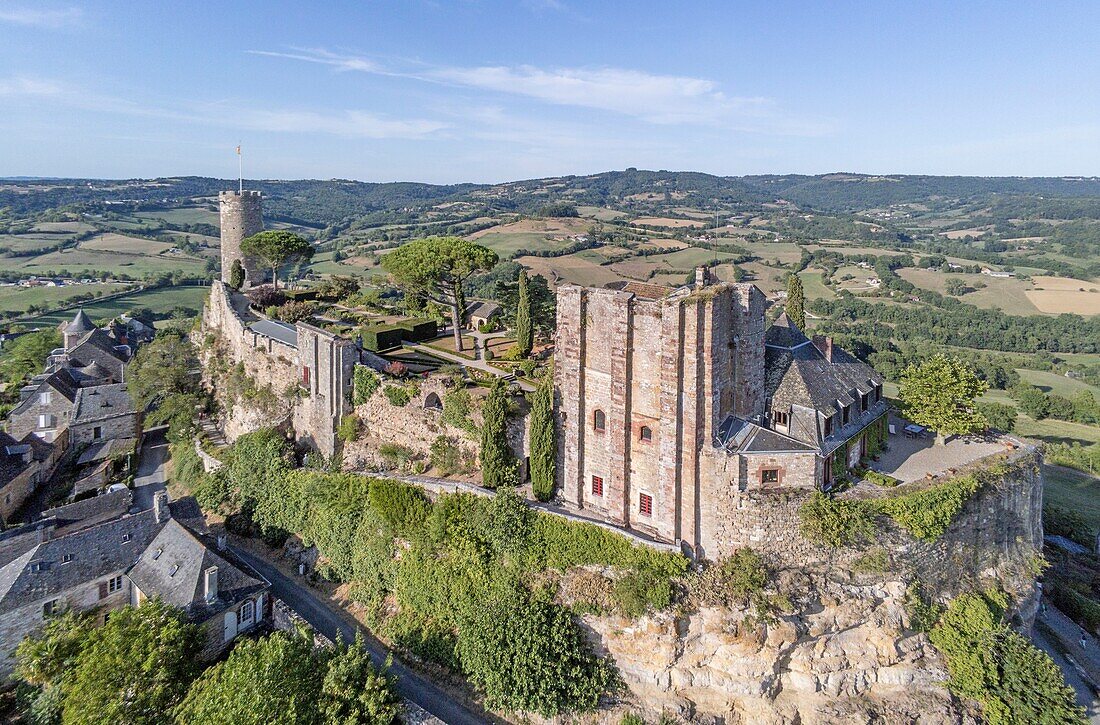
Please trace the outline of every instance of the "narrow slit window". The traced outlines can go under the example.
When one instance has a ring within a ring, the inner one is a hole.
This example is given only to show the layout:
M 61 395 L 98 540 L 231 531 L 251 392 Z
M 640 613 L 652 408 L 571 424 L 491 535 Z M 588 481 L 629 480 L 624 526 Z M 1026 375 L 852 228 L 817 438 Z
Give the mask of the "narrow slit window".
M 643 493 L 639 495 L 639 511 L 642 516 L 648 517 L 652 516 L 653 506 L 653 500 L 651 495 Z

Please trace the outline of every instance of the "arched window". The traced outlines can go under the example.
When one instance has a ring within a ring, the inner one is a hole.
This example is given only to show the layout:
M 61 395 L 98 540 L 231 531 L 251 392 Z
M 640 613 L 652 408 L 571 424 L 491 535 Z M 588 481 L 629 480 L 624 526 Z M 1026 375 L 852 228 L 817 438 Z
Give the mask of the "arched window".
M 593 426 L 595 431 L 603 432 L 606 427 L 606 418 L 604 412 L 598 409 L 593 413 Z

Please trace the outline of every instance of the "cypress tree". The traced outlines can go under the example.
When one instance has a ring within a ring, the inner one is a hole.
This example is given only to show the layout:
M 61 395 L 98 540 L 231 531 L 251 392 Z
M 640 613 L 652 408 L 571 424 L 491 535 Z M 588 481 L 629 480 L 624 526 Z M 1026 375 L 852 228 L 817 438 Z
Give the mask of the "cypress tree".
M 528 279 L 525 269 L 520 269 L 518 283 L 518 300 L 515 329 L 516 337 L 516 345 L 522 357 L 529 356 L 533 347 L 532 306 L 528 286 Z
M 516 469 L 511 450 L 508 445 L 506 430 L 508 405 L 505 383 L 499 379 L 491 387 L 483 408 L 483 421 L 480 444 L 480 459 L 483 485 L 489 488 L 496 489 L 503 486 L 514 486 L 516 482 Z
M 552 399 L 553 393 L 552 375 L 547 374 L 536 389 L 531 402 L 530 445 L 530 470 L 533 492 L 536 498 L 541 501 L 547 501 L 552 497 L 555 480 L 555 430 Z
M 792 322 L 801 330 L 805 331 L 805 303 L 804 290 L 800 277 L 796 274 L 790 274 L 788 277 L 787 294 L 788 292 L 785 308 L 786 313 Z
M 236 290 L 240 290 L 244 283 L 245 279 L 245 271 L 239 259 L 234 259 L 230 271 L 230 286 Z

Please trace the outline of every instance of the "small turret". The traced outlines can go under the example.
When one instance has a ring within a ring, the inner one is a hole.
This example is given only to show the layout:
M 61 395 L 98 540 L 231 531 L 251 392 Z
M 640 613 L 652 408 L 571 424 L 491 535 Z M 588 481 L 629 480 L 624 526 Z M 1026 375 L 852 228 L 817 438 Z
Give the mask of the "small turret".
M 64 349 L 67 351 L 71 350 L 81 338 L 89 332 L 95 329 L 94 325 L 81 307 L 71 322 L 66 325 L 63 330 L 63 339 Z

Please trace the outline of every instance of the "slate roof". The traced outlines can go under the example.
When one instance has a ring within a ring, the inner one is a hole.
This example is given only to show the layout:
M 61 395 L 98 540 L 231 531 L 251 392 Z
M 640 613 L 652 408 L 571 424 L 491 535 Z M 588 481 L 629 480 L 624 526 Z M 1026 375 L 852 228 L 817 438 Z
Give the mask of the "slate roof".
M 205 618 L 267 587 L 266 583 L 250 575 L 204 544 L 197 536 L 175 520 L 169 520 L 141 555 L 127 574 L 140 590 L 150 596 L 158 596 L 168 604 L 182 608 L 192 617 Z M 205 597 L 205 571 L 212 566 L 218 566 L 217 578 L 218 598 L 209 603 Z
M 786 312 L 783 312 L 768 329 L 765 334 L 765 345 L 782 348 L 791 348 L 812 343 L 799 328 L 791 321 Z
M 49 519 L 0 534 L 0 616 L 15 609 L 62 595 L 71 589 L 102 580 L 117 572 L 126 574 L 148 597 L 159 597 L 172 604 L 185 608 L 191 616 L 203 618 L 268 586 L 267 582 L 228 552 L 215 552 L 208 542 L 176 519 L 177 513 L 185 513 L 187 498 L 171 504 L 172 517 L 158 522 L 152 509 L 132 514 L 118 513 L 124 504 L 129 509 L 130 491 L 107 494 L 51 510 Z M 204 601 L 203 573 L 209 566 L 218 566 L 219 599 L 211 604 Z
M 81 308 L 64 329 L 65 333 L 72 334 L 76 334 L 85 333 L 95 329 L 95 326 L 82 308 Z
M 82 452 L 77 461 L 77 465 L 84 465 L 126 454 L 133 453 L 136 449 L 138 442 L 136 438 L 108 439 L 91 446 Z
M 250 324 L 250 329 L 257 333 L 294 347 L 297 347 L 297 332 L 296 327 L 285 323 L 269 320 L 261 320 Z
M 116 349 L 116 342 L 105 332 L 98 328 L 94 328 L 83 336 L 73 347 L 70 351 L 70 356 L 79 354 L 78 348 L 84 345 L 89 345 L 94 346 L 118 359 L 118 361 L 125 362 L 127 358 L 126 354 Z
M 88 526 L 118 517 L 128 512 L 133 502 L 132 492 L 128 489 L 108 493 L 52 508 L 41 513 L 44 519 L 54 519 L 59 531 L 75 525 Z
M 728 416 L 719 427 L 716 443 L 732 452 L 749 453 L 798 452 L 815 452 L 817 448 L 776 431 L 765 428 L 756 423 L 732 416 Z
M 14 560 L 0 567 L 0 614 L 35 602 L 57 596 L 68 590 L 125 570 L 134 562 L 164 525 L 156 521 L 152 509 L 133 515 L 126 515 L 55 538 L 50 538 L 38 543 Z
M 94 360 L 91 364 L 81 367 L 77 367 L 65 368 L 69 373 L 81 387 L 86 387 L 91 385 L 104 384 L 104 381 L 114 380 L 114 373 Z
M 24 389 L 27 393 L 9 415 L 19 414 L 24 412 L 38 403 L 37 396 L 39 392 L 54 391 L 70 402 L 75 400 L 79 385 L 77 381 L 67 368 L 63 368 L 44 376 L 36 377 L 37 383 Z
M 77 425 L 129 414 L 136 412 L 133 402 L 128 392 L 125 384 L 119 383 L 78 389 L 70 425 Z
M 34 463 L 25 459 L 25 453 L 33 453 L 33 449 L 30 443 L 21 443 L 5 432 L 0 431 L 0 488 L 12 482 L 24 471 Z
M 478 317 L 486 319 L 501 314 L 501 309 L 500 305 L 494 302 L 482 301 L 476 301 L 466 308 L 466 318 Z

